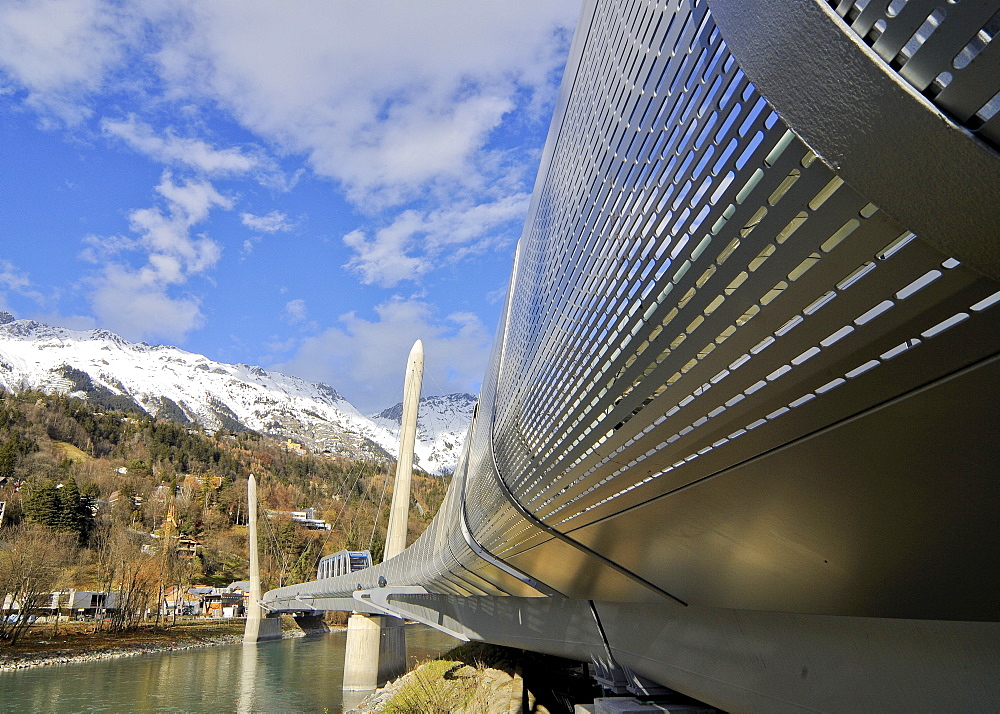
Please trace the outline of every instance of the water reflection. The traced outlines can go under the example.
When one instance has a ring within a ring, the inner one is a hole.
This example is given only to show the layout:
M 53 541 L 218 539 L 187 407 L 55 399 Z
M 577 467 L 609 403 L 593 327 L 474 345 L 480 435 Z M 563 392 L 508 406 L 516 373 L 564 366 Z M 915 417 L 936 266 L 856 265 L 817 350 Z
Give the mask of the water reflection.
M 247 646 L 238 644 L 69 665 L 57 665 L 0 674 L 0 712 L 321 712 L 325 709 L 334 714 L 356 705 L 366 693 L 353 694 L 345 701 L 341 690 L 346 633 L 338 632 L 327 635 L 290 639 Z M 407 628 L 408 660 L 425 659 L 452 648 L 458 641 L 422 626 L 412 625 Z
M 244 644 L 241 655 L 241 668 L 239 692 L 239 699 L 237 704 L 236 711 L 241 713 L 254 711 L 255 708 L 253 702 L 256 673 L 257 654 L 258 646 L 253 644 Z

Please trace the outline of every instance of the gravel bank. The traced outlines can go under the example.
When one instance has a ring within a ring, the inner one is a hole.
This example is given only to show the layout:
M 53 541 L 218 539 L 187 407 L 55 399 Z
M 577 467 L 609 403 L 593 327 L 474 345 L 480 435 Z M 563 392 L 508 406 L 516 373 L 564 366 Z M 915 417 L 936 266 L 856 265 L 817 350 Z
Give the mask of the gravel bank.
M 41 666 L 95 661 L 112 658 L 184 650 L 201 647 L 242 642 L 244 623 L 240 620 L 218 622 L 199 622 L 157 629 L 151 627 L 125 633 L 89 632 L 80 627 L 63 627 L 59 634 L 52 633 L 47 625 L 30 632 L 15 647 L 0 643 L 0 673 Z M 305 634 L 300 630 L 286 628 L 282 637 L 296 637 Z
M 81 651 L 77 649 L 56 649 L 39 652 L 23 653 L 10 653 L 0 650 L 0 672 L 10 671 L 48 665 L 89 662 L 113 658 L 170 651 L 175 651 L 215 645 L 236 643 L 242 640 L 242 635 L 234 634 L 204 638 L 197 642 L 178 643 L 162 642 L 132 643 L 125 645 L 103 648 L 97 651 Z

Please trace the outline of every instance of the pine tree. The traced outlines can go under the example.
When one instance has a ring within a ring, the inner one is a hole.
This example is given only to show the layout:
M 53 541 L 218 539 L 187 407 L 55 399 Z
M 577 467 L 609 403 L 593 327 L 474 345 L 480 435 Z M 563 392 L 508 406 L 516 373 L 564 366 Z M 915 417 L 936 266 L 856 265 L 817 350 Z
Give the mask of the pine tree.
M 19 457 L 39 450 L 37 443 L 32 439 L 24 436 L 15 430 L 0 447 L 0 477 L 10 477 L 14 476 Z
M 26 488 L 22 500 L 23 511 L 28 520 L 41 524 L 53 529 L 73 534 L 80 544 L 85 544 L 95 525 L 91 498 L 82 496 L 74 477 L 70 476 L 61 488 L 50 478 L 40 482 L 35 481 Z
M 61 500 L 55 483 L 50 477 L 40 483 L 34 482 L 29 485 L 22 499 L 22 506 L 25 514 L 28 519 L 40 524 L 55 528 L 60 526 L 61 520 Z
M 18 457 L 15 446 L 12 441 L 8 441 L 0 447 L 0 478 L 13 478 Z
M 76 534 L 78 530 L 78 506 L 80 498 L 79 490 L 74 478 L 69 477 L 58 492 L 59 502 L 59 513 L 56 526 L 59 530 Z
M 89 499 L 82 496 L 74 477 L 70 475 L 62 489 L 58 490 L 59 514 L 55 527 L 60 530 L 74 534 L 81 545 L 86 543 L 88 537 L 93 528 L 94 518 Z

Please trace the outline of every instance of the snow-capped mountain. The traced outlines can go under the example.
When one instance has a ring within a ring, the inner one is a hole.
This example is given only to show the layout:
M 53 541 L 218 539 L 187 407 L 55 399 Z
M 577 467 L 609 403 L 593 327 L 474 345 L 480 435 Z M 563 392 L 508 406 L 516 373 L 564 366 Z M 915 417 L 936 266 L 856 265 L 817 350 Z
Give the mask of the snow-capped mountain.
M 137 406 L 154 415 L 198 424 L 209 429 L 250 429 L 275 436 L 288 437 L 315 451 L 326 450 L 345 456 L 396 454 L 398 447 L 398 420 L 367 418 L 332 387 L 242 364 L 226 364 L 170 346 L 132 343 L 107 330 L 75 331 L 20 319 L 0 311 L 0 388 L 13 392 L 31 388 L 86 398 L 109 407 Z M 451 472 L 460 453 L 475 401 L 469 394 L 422 399 L 420 419 L 425 426 L 417 440 L 415 460 L 419 467 L 431 473 Z M 441 414 L 428 411 L 441 405 Z
M 426 457 L 429 461 L 455 460 L 461 451 L 477 400 L 475 396 L 465 393 L 425 397 L 420 400 L 417 423 L 417 442 L 428 449 Z M 398 436 L 402 415 L 402 402 L 369 417 L 373 422 L 391 430 L 398 440 Z

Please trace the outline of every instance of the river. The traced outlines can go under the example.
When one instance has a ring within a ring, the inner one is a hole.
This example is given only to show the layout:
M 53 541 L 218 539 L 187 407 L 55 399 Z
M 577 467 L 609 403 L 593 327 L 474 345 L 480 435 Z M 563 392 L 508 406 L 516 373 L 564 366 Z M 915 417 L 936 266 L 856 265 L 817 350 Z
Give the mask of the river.
M 286 639 L 253 646 L 237 644 L 117 658 L 84 663 L 57 665 L 0 673 L 0 712 L 328 712 L 336 714 L 357 704 L 363 696 L 341 692 L 346 632 L 334 632 L 329 634 Z M 408 663 L 431 658 L 459 644 L 457 640 L 419 624 L 407 626 Z

